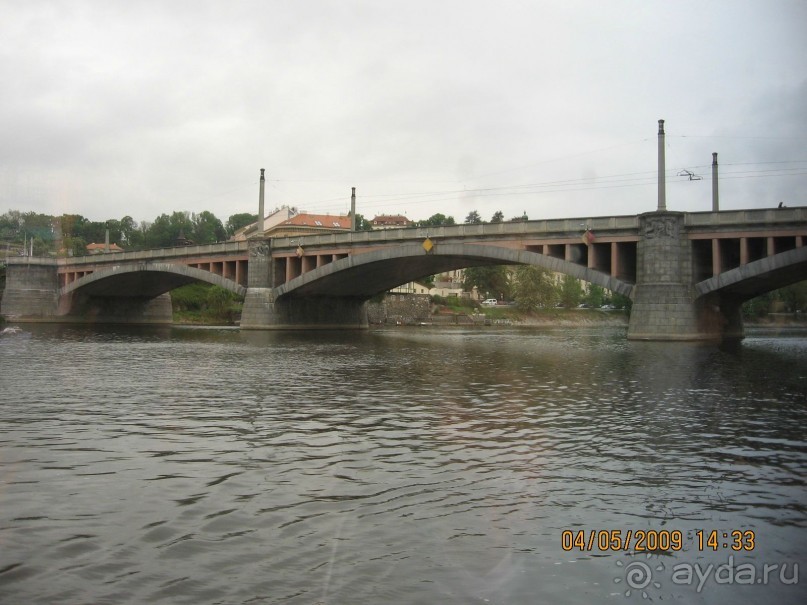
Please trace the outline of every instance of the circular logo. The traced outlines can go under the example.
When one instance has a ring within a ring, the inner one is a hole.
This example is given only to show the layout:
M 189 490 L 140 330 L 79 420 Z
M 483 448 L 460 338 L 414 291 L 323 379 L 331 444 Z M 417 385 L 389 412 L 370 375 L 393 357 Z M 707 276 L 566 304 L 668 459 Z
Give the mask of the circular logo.
M 626 565 L 621 561 L 617 561 L 616 564 L 619 568 L 624 568 L 624 577 L 618 577 L 614 579 L 615 584 L 619 584 L 624 581 L 627 589 L 623 594 L 627 597 L 631 596 L 632 591 L 640 591 L 643 598 L 650 598 L 650 596 L 644 589 L 649 587 L 660 589 L 661 583 L 653 580 L 653 571 L 661 572 L 665 569 L 664 565 L 660 563 L 653 568 L 650 564 L 640 561 L 633 561 Z
M 642 562 L 633 562 L 626 566 L 625 575 L 625 583 L 632 589 L 636 589 L 637 590 L 646 588 L 652 582 L 652 570 L 648 565 Z

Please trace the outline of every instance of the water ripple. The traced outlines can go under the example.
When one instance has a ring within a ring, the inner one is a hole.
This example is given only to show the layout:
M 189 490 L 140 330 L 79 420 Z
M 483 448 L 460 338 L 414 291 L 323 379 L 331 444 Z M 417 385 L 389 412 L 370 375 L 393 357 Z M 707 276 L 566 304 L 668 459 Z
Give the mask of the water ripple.
M 804 439 L 807 345 L 748 339 L 739 357 L 699 346 L 624 342 L 624 333 L 604 331 L 394 331 L 366 334 L 242 334 L 234 331 L 62 330 L 44 326 L 14 349 L 5 342 L 0 356 L 0 592 L 9 602 L 178 603 L 440 603 L 554 601 L 570 585 L 570 602 L 608 594 L 615 574 L 609 553 L 563 553 L 559 533 L 566 528 L 638 529 L 756 528 L 760 544 L 753 556 L 799 559 L 807 533 L 804 498 L 807 469 L 807 443 Z M 694 595 L 686 592 L 669 595 L 685 602 Z M 768 586 L 782 603 L 790 597 Z

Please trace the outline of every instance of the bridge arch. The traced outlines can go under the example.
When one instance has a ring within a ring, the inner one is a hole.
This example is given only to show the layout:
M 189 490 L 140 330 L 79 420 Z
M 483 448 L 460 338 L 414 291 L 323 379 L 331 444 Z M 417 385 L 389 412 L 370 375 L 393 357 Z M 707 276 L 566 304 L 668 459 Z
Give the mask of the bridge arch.
M 466 267 L 492 265 L 532 265 L 572 276 L 630 297 L 633 291 L 633 285 L 596 270 L 567 261 L 532 252 L 501 247 L 471 244 L 438 244 L 428 254 L 420 244 L 409 244 L 388 249 L 353 255 L 333 262 L 301 275 L 273 289 L 275 298 L 293 298 L 309 296 L 349 297 L 366 299 L 423 276 Z
M 742 302 L 766 293 L 807 279 L 807 246 L 783 252 L 740 266 L 698 283 L 694 286 L 697 297 L 702 298 L 716 294 L 723 298 L 729 298 L 737 302 Z
M 137 296 L 149 298 L 156 297 L 178 287 L 197 281 L 213 284 L 235 293 L 240 296 L 245 296 L 246 288 L 232 280 L 201 269 L 173 263 L 140 263 L 136 264 L 116 265 L 95 271 L 70 283 L 60 289 L 59 294 L 65 296 L 75 292 L 92 296 Z

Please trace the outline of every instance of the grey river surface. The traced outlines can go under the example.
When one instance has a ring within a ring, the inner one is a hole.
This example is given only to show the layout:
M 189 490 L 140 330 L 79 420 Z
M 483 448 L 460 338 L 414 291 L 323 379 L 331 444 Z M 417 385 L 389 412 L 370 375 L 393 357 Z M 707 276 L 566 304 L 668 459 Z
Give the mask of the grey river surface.
M 662 601 L 689 603 L 807 603 L 807 516 L 807 334 L 756 331 L 734 349 L 683 343 L 626 342 L 624 328 L 464 329 L 400 328 L 357 333 L 280 333 L 188 328 L 142 329 L 25 325 L 22 333 L 0 337 L 0 603 L 150 603 L 431 604 L 612 603 Z M 659 544 L 652 553 L 598 543 L 611 530 L 666 539 L 681 531 L 681 545 Z M 698 542 L 698 530 L 717 532 L 716 550 Z M 730 548 L 733 531 L 747 532 L 737 553 Z M 584 542 L 563 545 L 581 529 Z

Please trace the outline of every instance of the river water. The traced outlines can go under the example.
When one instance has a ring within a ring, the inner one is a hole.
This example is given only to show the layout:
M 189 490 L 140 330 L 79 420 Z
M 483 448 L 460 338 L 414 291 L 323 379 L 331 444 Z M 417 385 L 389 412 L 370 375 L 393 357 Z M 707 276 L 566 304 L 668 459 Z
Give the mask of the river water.
M 188 328 L 137 329 L 28 325 L 22 333 L 0 337 L 0 603 L 281 603 L 320 604 L 615 603 L 661 600 L 688 603 L 807 603 L 807 452 L 807 334 L 754 331 L 737 347 L 626 341 L 624 328 L 484 329 L 399 328 L 357 333 L 280 333 Z M 602 544 L 600 531 L 632 533 L 631 545 Z M 741 551 L 730 549 L 736 529 Z

